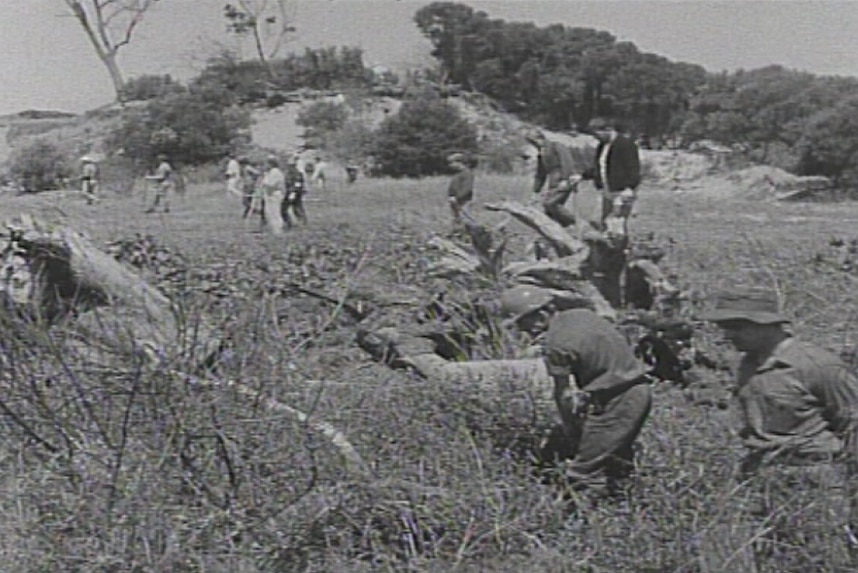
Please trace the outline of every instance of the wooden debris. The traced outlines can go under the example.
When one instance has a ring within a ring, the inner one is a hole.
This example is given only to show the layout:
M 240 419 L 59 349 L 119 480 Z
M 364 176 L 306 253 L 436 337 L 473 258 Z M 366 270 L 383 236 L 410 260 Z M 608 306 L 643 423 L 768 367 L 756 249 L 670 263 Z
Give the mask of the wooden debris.
M 540 209 L 513 201 L 503 201 L 498 203 L 490 203 L 485 206 L 487 210 L 507 212 L 521 222 L 537 231 L 552 247 L 559 257 L 563 257 L 587 251 L 588 247 L 584 241 L 579 240 L 568 233 L 566 229 L 547 215 Z M 585 239 L 590 235 L 585 235 Z

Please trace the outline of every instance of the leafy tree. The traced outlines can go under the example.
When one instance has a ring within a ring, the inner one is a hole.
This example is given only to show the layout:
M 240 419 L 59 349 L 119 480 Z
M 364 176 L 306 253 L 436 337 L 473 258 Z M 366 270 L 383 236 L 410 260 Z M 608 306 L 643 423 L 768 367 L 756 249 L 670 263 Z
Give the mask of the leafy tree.
M 273 78 L 273 74 L 268 61 L 275 57 L 281 48 L 288 35 L 296 30 L 292 22 L 288 0 L 239 0 L 234 4 L 229 3 L 224 6 L 224 16 L 227 21 L 227 31 L 241 37 L 252 37 L 259 62 L 269 76 Z
M 457 108 L 441 99 L 433 92 L 427 92 L 404 102 L 397 113 L 383 121 L 376 133 L 373 154 L 381 175 L 417 177 L 449 172 L 446 156 L 453 151 L 476 152 L 478 148 L 476 128 L 461 116 Z
M 234 97 L 225 88 L 203 84 L 197 84 L 178 93 L 172 93 L 150 100 L 142 110 L 128 110 L 121 125 L 113 134 L 110 141 L 111 146 L 123 149 L 126 155 L 139 164 L 145 165 L 150 163 L 158 153 L 167 153 L 176 162 L 182 164 L 199 164 L 220 159 L 229 147 L 231 142 L 242 135 L 250 126 L 249 113 L 234 104 Z
M 156 98 L 171 93 L 181 92 L 183 89 L 182 85 L 168 74 L 166 75 L 144 75 L 127 80 L 122 90 L 122 97 L 123 101 L 143 101 Z
M 62 180 L 71 175 L 71 169 L 65 156 L 54 143 L 42 140 L 38 140 L 15 151 L 10 159 L 9 175 L 27 192 L 38 192 L 56 188 L 61 184 Z
M 118 101 L 122 101 L 123 91 L 125 84 L 117 58 L 119 50 L 130 43 L 134 32 L 146 13 L 158 0 L 63 0 L 81 26 L 101 61 L 110 75 Z M 118 40 L 113 37 L 118 36 Z
M 838 187 L 854 190 L 858 189 L 858 97 L 853 96 L 838 103 L 835 107 L 818 112 L 809 120 L 797 145 L 800 157 L 797 170 L 804 175 L 822 175 L 832 178 Z

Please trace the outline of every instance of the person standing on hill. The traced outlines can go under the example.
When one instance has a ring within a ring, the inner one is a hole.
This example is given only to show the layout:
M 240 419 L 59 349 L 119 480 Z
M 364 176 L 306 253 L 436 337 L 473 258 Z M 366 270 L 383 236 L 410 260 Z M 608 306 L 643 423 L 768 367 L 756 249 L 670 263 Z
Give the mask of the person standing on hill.
M 169 162 L 166 154 L 158 154 L 158 165 L 154 175 L 147 176 L 147 179 L 154 182 L 156 187 L 154 200 L 151 206 L 144 212 L 149 213 L 155 212 L 160 204 L 163 204 L 163 212 L 167 214 L 170 210 L 169 201 L 174 188 L 174 172 L 173 168 Z
M 617 235 L 628 236 L 628 223 L 637 195 L 637 189 L 641 181 L 641 167 L 638 147 L 632 138 L 623 133 L 621 124 L 612 124 L 597 118 L 590 123 L 589 130 L 599 140 L 592 167 L 584 172 L 584 178 L 593 180 L 596 188 L 602 191 L 602 207 L 601 224 L 602 230 Z
M 537 167 L 533 187 L 533 192 L 538 195 L 547 184 L 547 189 L 542 198 L 543 209 L 547 215 L 561 225 L 567 227 L 576 223 L 576 216 L 564 206 L 572 193 L 576 192 L 577 186 L 581 179 L 580 173 L 586 168 L 578 162 L 570 149 L 561 143 L 548 140 L 542 131 L 538 131 L 526 138 L 537 150 Z
M 588 308 L 571 308 L 560 311 L 550 290 L 534 286 L 517 286 L 503 292 L 501 296 L 501 310 L 519 330 L 538 336 L 543 333 L 543 356 L 548 373 L 554 381 L 554 397 L 572 457 L 565 467 L 565 478 L 572 489 L 589 491 L 597 498 L 625 494 L 625 483 L 634 471 L 634 444 L 650 412 L 652 398 L 646 368 L 635 356 L 633 350 L 624 337 L 612 324 Z
M 448 165 L 456 172 L 451 179 L 448 186 L 448 200 L 453 216 L 454 225 L 460 223 L 463 215 L 468 219 L 472 219 L 470 215 L 466 210 L 466 205 L 473 200 L 474 192 L 474 173 L 472 169 L 474 163 L 462 153 L 451 153 L 447 158 Z
M 806 570 L 832 570 L 845 564 L 828 563 L 826 568 L 803 561 L 806 548 L 822 549 L 834 542 L 841 547 L 831 547 L 834 559 L 856 549 L 856 496 L 858 486 L 858 378 L 840 358 L 817 346 L 795 338 L 787 327 L 790 320 L 779 312 L 777 296 L 773 290 L 757 287 L 739 287 L 721 293 L 716 297 L 714 309 L 702 317 L 720 327 L 724 336 L 742 355 L 736 374 L 736 394 L 741 407 L 742 426 L 739 433 L 746 450 L 741 466 L 741 474 L 752 487 L 756 514 L 769 532 L 756 554 L 771 560 L 784 570 L 798 570 L 794 566 L 803 563 Z
M 297 220 L 301 221 L 304 225 L 308 222 L 303 204 L 303 198 L 306 191 L 305 176 L 298 167 L 297 155 L 289 158 L 284 175 L 286 189 L 284 198 L 281 205 L 281 215 L 286 228 L 292 228 L 292 222 L 289 214 L 290 210 Z
M 81 158 L 82 165 L 81 178 L 80 176 L 82 191 L 88 205 L 98 202 L 99 169 L 97 163 L 91 155 L 86 155 Z

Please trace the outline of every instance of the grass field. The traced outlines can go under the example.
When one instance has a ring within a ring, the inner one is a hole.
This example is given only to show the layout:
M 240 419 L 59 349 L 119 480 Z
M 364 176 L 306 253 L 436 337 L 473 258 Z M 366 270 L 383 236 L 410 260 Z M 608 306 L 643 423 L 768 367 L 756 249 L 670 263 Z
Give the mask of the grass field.
M 226 387 L 207 392 L 192 389 L 167 372 L 117 368 L 109 373 L 78 370 L 50 348 L 35 354 L 40 366 L 16 365 L 2 405 L 19 408 L 46 435 L 68 437 L 65 451 L 48 455 L 9 424 L 0 456 L 4 471 L 0 487 L 0 547 L 5 571 L 189 571 L 225 572 L 290 571 L 445 571 L 551 572 L 564 571 L 713 572 L 712 560 L 727 560 L 725 571 L 749 571 L 742 548 L 758 534 L 735 510 L 747 494 L 732 481 L 739 452 L 734 405 L 726 409 L 695 405 L 689 392 L 668 385 L 656 387 L 653 413 L 642 434 L 636 492 L 629 504 L 583 509 L 582 520 L 571 520 L 554 486 L 542 484 L 515 445 L 526 440 L 533 416 L 552 417 L 500 380 L 496 396 L 474 396 L 474 389 L 437 387 L 369 361 L 353 342 L 356 325 L 330 306 L 301 297 L 285 300 L 272 286 L 287 278 L 339 298 L 350 292 L 376 306 L 371 322 L 404 325 L 415 305 L 435 291 L 466 298 L 468 286 L 425 277 L 433 255 L 426 240 L 450 230 L 445 178 L 414 181 L 361 180 L 349 187 L 340 181 L 308 196 L 309 225 L 273 238 L 240 218 L 240 204 L 219 185 L 192 185 L 168 215 L 143 215 L 143 197 L 111 196 L 91 207 L 73 192 L 2 198 L 3 219 L 23 211 L 61 220 L 101 243 L 142 234 L 182 256 L 200 273 L 198 279 L 219 282 L 219 294 L 194 297 L 192 308 L 231 333 L 233 346 L 221 374 L 260 395 L 277 398 L 341 429 L 373 471 L 372 483 L 346 473 L 334 450 L 309 426 L 284 417 Z M 842 269 L 829 239 L 855 237 L 858 204 L 783 204 L 707 198 L 704 191 L 677 192 L 649 186 L 641 190 L 632 232 L 653 234 L 669 248 L 663 265 L 689 294 L 694 309 L 719 287 L 750 281 L 776 286 L 799 335 L 840 353 L 855 346 L 856 276 Z M 529 178 L 485 176 L 477 178 L 476 216 L 498 224 L 504 217 L 481 210 L 482 203 L 505 198 L 528 201 Z M 807 549 L 807 562 L 762 564 L 763 571 L 827 571 L 837 554 L 835 534 L 830 544 Z M 79 382 L 100 396 L 96 410 L 76 409 L 80 395 L 61 402 L 63 383 Z M 515 222 L 506 222 L 512 256 L 521 256 L 534 234 Z M 709 353 L 732 358 L 708 326 L 701 325 L 700 344 Z M 709 391 L 726 394 L 726 373 L 703 372 Z M 585 188 L 580 209 L 592 213 L 596 198 Z M 60 384 L 40 386 L 45 371 L 53 372 Z

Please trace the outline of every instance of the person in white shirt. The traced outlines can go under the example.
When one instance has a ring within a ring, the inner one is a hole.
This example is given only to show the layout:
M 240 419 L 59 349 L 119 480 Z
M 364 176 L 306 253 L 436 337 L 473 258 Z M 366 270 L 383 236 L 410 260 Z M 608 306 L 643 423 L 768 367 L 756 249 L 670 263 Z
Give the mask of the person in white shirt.
M 266 162 L 267 169 L 261 181 L 260 188 L 263 195 L 264 201 L 263 209 L 265 222 L 268 228 L 273 234 L 278 235 L 282 234 L 284 225 L 280 210 L 283 199 L 285 195 L 286 185 L 284 173 L 279 167 L 279 160 L 273 156 L 269 156 Z
M 159 205 L 163 203 L 163 209 L 164 213 L 170 212 L 169 200 L 174 188 L 174 171 L 165 154 L 159 154 L 158 157 L 159 164 L 154 175 L 147 176 L 147 179 L 156 183 L 156 193 L 152 205 L 144 212 L 149 213 L 155 212 Z
M 227 185 L 226 189 L 228 194 L 231 194 L 240 197 L 242 196 L 242 185 L 241 168 L 240 163 L 236 157 L 232 154 L 230 154 L 225 173 L 226 177 Z

